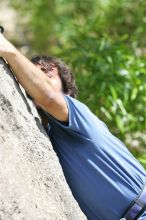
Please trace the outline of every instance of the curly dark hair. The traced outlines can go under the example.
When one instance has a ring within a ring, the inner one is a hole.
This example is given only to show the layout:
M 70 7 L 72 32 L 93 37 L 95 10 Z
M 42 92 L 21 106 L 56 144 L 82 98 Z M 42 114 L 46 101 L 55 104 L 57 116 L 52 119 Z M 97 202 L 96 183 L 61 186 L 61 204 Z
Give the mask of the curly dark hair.
M 59 74 L 62 84 L 62 89 L 64 94 L 67 94 L 76 99 L 77 89 L 76 85 L 75 80 L 71 71 L 69 67 L 61 60 L 55 57 L 47 56 L 35 56 L 33 57 L 32 57 L 31 61 L 33 64 L 37 64 L 41 65 L 41 70 L 45 72 L 47 70 L 49 71 L 51 67 L 51 64 L 55 65 L 56 69 L 57 67 L 58 73 Z

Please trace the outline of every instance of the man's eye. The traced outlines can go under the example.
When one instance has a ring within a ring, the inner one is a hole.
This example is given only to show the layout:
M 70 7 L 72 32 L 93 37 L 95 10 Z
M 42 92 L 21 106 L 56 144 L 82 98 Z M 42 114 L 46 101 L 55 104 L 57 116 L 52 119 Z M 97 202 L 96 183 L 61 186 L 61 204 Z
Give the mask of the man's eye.
M 54 77 L 53 76 L 53 74 L 45 68 L 42 67 L 41 70 L 50 78 Z
M 45 73 L 47 73 L 47 70 L 45 68 L 41 68 L 41 70 Z

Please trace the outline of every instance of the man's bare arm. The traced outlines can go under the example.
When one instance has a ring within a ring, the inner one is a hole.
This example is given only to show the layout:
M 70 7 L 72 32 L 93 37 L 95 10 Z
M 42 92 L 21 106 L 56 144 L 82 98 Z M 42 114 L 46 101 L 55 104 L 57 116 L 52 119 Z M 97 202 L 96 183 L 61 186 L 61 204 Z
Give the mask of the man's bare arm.
M 4 57 L 8 62 L 17 78 L 20 83 L 31 97 L 46 111 L 50 114 L 57 119 L 61 121 L 67 121 L 68 119 L 68 110 L 66 102 L 61 92 L 56 92 L 49 78 L 39 69 L 33 64 L 25 57 L 8 41 L 4 38 L 2 34 L 0 34 L 0 56 Z

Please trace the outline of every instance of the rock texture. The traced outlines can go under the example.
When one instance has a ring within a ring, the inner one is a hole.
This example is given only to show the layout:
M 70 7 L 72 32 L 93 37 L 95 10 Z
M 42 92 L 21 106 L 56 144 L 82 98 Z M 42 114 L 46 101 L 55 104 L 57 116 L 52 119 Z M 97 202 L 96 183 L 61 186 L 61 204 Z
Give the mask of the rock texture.
M 39 117 L 32 103 L 25 96 L 7 67 L 3 65 L 3 61 L 0 58 L 0 220 L 84 220 L 86 219 L 72 195 L 65 180 L 64 176 L 57 157 L 53 150 L 47 135 L 46 134 L 41 125 Z

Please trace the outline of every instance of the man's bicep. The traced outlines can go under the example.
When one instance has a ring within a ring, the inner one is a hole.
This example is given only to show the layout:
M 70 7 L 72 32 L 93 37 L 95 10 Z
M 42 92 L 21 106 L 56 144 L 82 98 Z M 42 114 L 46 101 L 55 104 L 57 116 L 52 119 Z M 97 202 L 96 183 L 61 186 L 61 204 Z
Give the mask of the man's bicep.
M 67 122 L 68 121 L 68 117 L 69 113 L 68 108 L 64 95 L 60 93 L 57 93 L 53 98 L 48 100 L 47 102 L 47 99 L 44 105 L 45 106 L 42 106 L 46 112 L 47 112 L 53 117 L 58 120 L 63 122 Z

